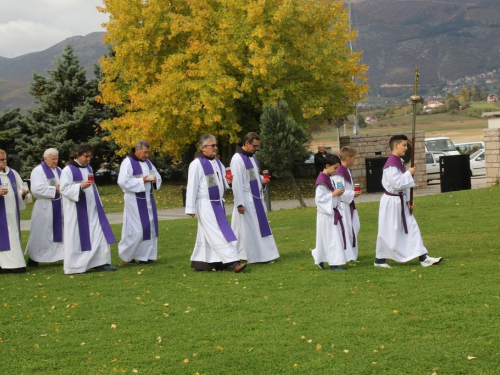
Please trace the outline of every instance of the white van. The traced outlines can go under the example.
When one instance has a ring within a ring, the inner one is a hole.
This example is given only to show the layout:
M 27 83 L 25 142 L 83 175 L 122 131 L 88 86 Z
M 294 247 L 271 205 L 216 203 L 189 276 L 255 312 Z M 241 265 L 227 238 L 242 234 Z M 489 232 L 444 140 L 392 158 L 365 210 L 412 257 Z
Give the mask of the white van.
M 449 137 L 435 137 L 433 138 L 425 138 L 425 152 L 437 152 L 442 153 L 445 155 L 460 155 L 460 152 L 456 150 L 455 146 Z
M 485 149 L 484 148 L 484 142 L 482 141 L 478 141 L 474 142 L 470 142 L 456 143 L 455 145 L 457 150 L 462 154 L 471 154 L 479 150 Z

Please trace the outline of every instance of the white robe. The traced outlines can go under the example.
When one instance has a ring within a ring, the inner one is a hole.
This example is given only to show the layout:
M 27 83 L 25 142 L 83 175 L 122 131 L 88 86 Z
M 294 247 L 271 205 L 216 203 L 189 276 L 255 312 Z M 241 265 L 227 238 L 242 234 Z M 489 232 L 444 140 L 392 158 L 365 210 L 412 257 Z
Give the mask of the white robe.
M 332 197 L 332 191 L 323 185 L 317 185 L 315 192 L 315 203 L 317 207 L 316 238 L 316 248 L 311 251 L 316 265 L 322 262 L 326 262 L 331 266 L 336 266 L 345 264 L 355 258 L 352 248 L 348 239 L 348 232 L 345 233 L 346 239 L 346 249 L 344 249 L 344 242 L 342 234 L 342 228 L 339 221 L 336 226 L 334 223 L 334 208 L 340 207 L 340 196 Z M 345 220 L 343 217 L 344 229 L 345 227 Z
M 237 247 L 240 259 L 248 260 L 248 263 L 268 262 L 278 258 L 279 254 L 273 235 L 262 237 L 260 230 L 259 223 L 250 186 L 249 177 L 243 160 L 240 154 L 238 153 L 233 156 L 230 166 L 233 176 L 232 187 L 234 198 L 234 209 L 233 209 L 231 226 L 237 238 Z M 253 168 L 259 187 L 259 198 L 263 200 L 262 190 L 263 186 L 261 182 L 258 168 L 252 157 L 251 160 Z M 242 204 L 245 208 L 244 214 L 240 214 L 237 207 Z M 263 201 L 264 209 L 266 209 Z
M 6 233 L 0 233 L 0 236 L 8 235 L 11 249 L 6 251 L 0 251 L 0 267 L 4 269 L 13 269 L 26 267 L 25 261 L 21 246 L 16 203 L 15 199 L 17 198 L 19 202 L 19 209 L 24 210 L 26 206 L 22 197 L 22 180 L 18 173 L 13 169 L 17 185 L 17 190 L 15 193 L 7 175 L 10 169 L 6 167 L 6 172 L 0 172 L 0 177 L 1 183 L 8 183 L 9 192 L 5 195 L 4 195 L 7 219 L 8 234 Z
M 410 188 L 415 185 L 413 178 L 410 172 L 407 171 L 403 174 L 396 166 L 388 166 L 383 171 L 382 184 L 387 192 L 397 194 L 402 191 L 404 195 L 404 212 L 407 224 L 408 234 L 405 233 L 401 214 L 401 202 L 399 196 L 390 196 L 383 193 L 380 203 L 378 225 L 378 231 L 376 247 L 376 258 L 381 259 L 390 259 L 400 262 L 406 262 L 427 253 L 423 243 L 419 228 L 414 216 L 409 214 L 409 210 L 406 202 L 409 198 Z
M 31 173 L 31 191 L 36 199 L 32 213 L 29 240 L 25 252 L 31 259 L 37 262 L 55 262 L 64 259 L 64 247 L 63 242 L 53 242 L 53 217 L 52 200 L 56 194 L 56 186 L 50 184 L 41 165 L 38 165 Z M 55 185 L 60 183 L 59 177 L 56 168 L 52 169 L 55 179 Z
M 350 204 L 354 201 L 354 197 L 355 193 L 353 184 L 345 180 L 343 176 L 335 174 L 333 177 L 336 187 L 341 182 L 344 186 L 344 193 L 340 197 L 340 211 L 343 217 L 344 225 L 346 231 L 346 235 L 349 242 L 351 246 L 353 253 L 355 257 L 354 260 L 358 258 L 358 235 L 360 228 L 360 223 L 358 213 L 355 209 L 351 218 Z M 353 246 L 353 229 L 356 237 L 356 244 L 357 245 Z M 350 171 L 348 170 L 348 171 L 350 175 Z M 352 174 L 351 179 L 352 181 Z
M 64 224 L 64 232 L 63 234 L 65 251 L 64 260 L 64 270 L 65 274 L 83 273 L 92 268 L 111 263 L 110 246 L 107 242 L 100 224 L 93 191 L 95 184 L 82 191 L 80 183 L 73 183 L 73 175 L 69 165 L 62 170 L 60 189 L 63 200 Z M 78 226 L 77 211 L 76 204 L 79 200 L 81 191 L 85 194 L 89 224 L 90 237 L 92 249 L 88 251 L 81 251 L 80 237 Z M 84 182 L 88 179 L 88 170 L 85 168 L 80 168 Z
M 155 232 L 155 227 L 153 215 L 153 209 L 151 201 L 151 195 L 153 187 L 153 183 L 145 183 L 141 177 L 134 177 L 130 160 L 127 156 L 121 164 L 118 179 L 118 183 L 124 193 L 124 206 L 123 223 L 121 240 L 118 246 L 119 254 L 120 258 L 125 262 L 129 262 L 133 260 L 145 261 L 157 259 L 157 235 Z M 151 240 L 143 240 L 143 229 L 138 210 L 136 193 L 145 192 L 151 232 Z M 159 189 L 161 185 L 161 176 L 153 165 L 153 171 L 156 177 L 156 189 Z M 139 162 L 142 169 L 142 175 L 149 175 L 149 168 L 147 162 Z
M 199 160 L 196 159 L 190 163 L 188 175 L 188 181 L 186 195 L 186 214 L 196 214 L 198 218 L 198 228 L 195 246 L 191 257 L 191 261 L 197 261 L 209 263 L 230 263 L 239 261 L 239 256 L 236 247 L 236 240 L 228 243 L 219 227 L 210 201 L 208 186 L 203 168 Z M 218 164 L 215 159 L 210 161 L 217 177 L 219 192 L 221 198 L 223 201 L 224 191 L 229 188 L 224 176 L 222 176 Z

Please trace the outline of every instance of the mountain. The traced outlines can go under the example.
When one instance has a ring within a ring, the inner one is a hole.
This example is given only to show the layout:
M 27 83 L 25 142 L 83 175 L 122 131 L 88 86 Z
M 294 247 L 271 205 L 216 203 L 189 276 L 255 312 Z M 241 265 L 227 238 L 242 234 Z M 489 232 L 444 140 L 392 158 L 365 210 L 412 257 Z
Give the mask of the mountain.
M 368 76 L 372 95 L 409 97 L 413 93 L 414 67 L 418 65 L 420 74 L 419 93 L 439 92 L 446 82 L 487 72 L 494 69 L 500 70 L 500 7 L 497 0 L 352 0 L 352 25 L 358 32 L 358 37 L 354 43 L 354 49 L 363 51 L 362 62 L 369 65 Z M 93 66 L 103 54 L 107 53 L 107 47 L 101 43 L 103 34 L 95 32 L 86 36 L 72 37 L 44 51 L 32 53 L 11 59 L 0 57 L 0 112 L 10 107 L 20 107 L 24 110 L 34 105 L 32 97 L 28 93 L 29 86 L 32 81 L 32 73 L 45 74 L 46 69 L 52 69 L 54 58 L 60 55 L 65 45 L 71 43 L 80 59 L 81 65 L 86 67 L 88 78 L 93 77 Z
M 413 85 L 415 65 L 419 67 L 420 85 L 425 89 L 437 89 L 447 81 L 477 74 L 500 68 L 499 42 L 500 38 L 500 7 L 497 0 L 482 0 L 478 1 L 462 0 L 410 0 L 366 0 L 354 2 L 352 12 L 352 26 L 358 30 L 358 38 L 355 42 L 355 49 L 363 50 L 363 62 L 369 65 L 368 75 L 372 93 L 388 94 L 391 85 Z
M 13 58 L 0 57 L 0 113 L 7 109 L 19 107 L 24 110 L 35 106 L 33 98 L 28 91 L 33 79 L 33 72 L 42 75 L 46 75 L 46 70 L 55 68 L 53 63 L 56 57 L 60 56 L 65 46 L 69 43 L 73 46 L 76 55 L 79 57 L 80 65 L 87 69 L 87 78 L 93 78 L 94 64 L 108 51 L 107 46 L 102 44 L 103 32 L 96 32 L 83 36 L 77 36 L 69 38 L 43 51 L 31 53 Z

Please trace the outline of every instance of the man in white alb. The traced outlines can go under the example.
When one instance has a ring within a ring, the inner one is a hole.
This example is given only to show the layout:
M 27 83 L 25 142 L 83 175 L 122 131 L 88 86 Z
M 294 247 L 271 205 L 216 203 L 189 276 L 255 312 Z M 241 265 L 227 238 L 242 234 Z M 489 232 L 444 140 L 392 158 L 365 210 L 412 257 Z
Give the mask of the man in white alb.
M 263 186 L 267 185 L 270 181 L 260 176 L 258 164 L 255 154 L 259 146 L 260 138 L 257 133 L 249 132 L 243 139 L 243 147 L 238 146 L 230 164 L 233 177 L 232 184 L 234 203 L 231 226 L 237 238 L 237 248 L 241 259 L 248 260 L 248 263 L 268 263 L 280 257 L 268 220 L 263 200 Z
M 61 169 L 57 166 L 58 162 L 58 151 L 54 148 L 48 148 L 44 153 L 42 163 L 33 169 L 30 176 L 31 182 L 31 190 L 36 200 L 32 213 L 29 240 L 24 254 L 29 256 L 27 263 L 28 268 L 38 266 L 38 262 L 56 262 L 64 259 L 63 232 L 63 222 L 62 199 L 60 195 L 60 183 Z
M 86 142 L 76 147 L 75 151 L 76 157 L 62 171 L 60 183 L 60 191 L 63 198 L 64 230 L 63 234 L 65 251 L 64 264 L 64 270 L 65 274 L 83 273 L 91 269 L 99 271 L 113 271 L 117 269 L 111 265 L 110 244 L 116 242 L 115 238 L 105 214 L 102 205 L 97 189 L 93 180 L 93 171 L 89 164 L 92 157 L 93 147 Z
M 121 241 L 118 246 L 120 258 L 126 262 L 134 264 L 136 260 L 142 263 L 152 263 L 156 261 L 157 255 L 158 219 L 156 205 L 153 192 L 161 187 L 161 176 L 149 159 L 150 145 L 146 140 L 141 140 L 136 143 L 134 148 L 121 164 L 118 179 L 118 183 L 124 193 L 124 209 L 122 233 Z
M 217 152 L 217 144 L 214 135 L 203 135 L 199 142 L 201 153 L 195 154 L 195 160 L 191 162 L 189 166 L 185 213 L 192 217 L 198 216 L 198 228 L 195 247 L 191 257 L 191 267 L 198 271 L 220 270 L 225 269 L 235 272 L 241 272 L 247 265 L 241 263 L 236 246 L 236 237 L 226 217 L 224 206 L 224 191 L 229 188 L 231 181 L 226 180 L 224 165 L 216 158 Z

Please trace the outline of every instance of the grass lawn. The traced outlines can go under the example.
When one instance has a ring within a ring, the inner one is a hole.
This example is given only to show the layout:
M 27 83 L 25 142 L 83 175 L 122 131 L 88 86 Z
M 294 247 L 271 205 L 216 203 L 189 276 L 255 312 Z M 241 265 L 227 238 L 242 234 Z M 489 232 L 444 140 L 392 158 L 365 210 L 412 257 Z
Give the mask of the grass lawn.
M 386 270 L 373 267 L 379 203 L 358 204 L 361 222 L 359 263 L 343 273 L 320 270 L 314 265 L 309 250 L 314 247 L 316 209 L 310 208 L 270 212 L 269 217 L 282 258 L 274 264 L 250 265 L 240 274 L 225 272 L 197 273 L 190 269 L 189 259 L 196 235 L 196 218 L 160 222 L 159 263 L 142 266 L 122 265 L 117 256 L 116 244 L 112 248 L 113 263 L 119 266 L 119 271 L 68 276 L 63 274 L 62 264 L 44 264 L 25 275 L 3 275 L 0 279 L 0 346 L 2 374 L 62 373 L 66 374 L 338 374 L 498 374 L 500 370 L 500 307 L 499 270 L 500 252 L 498 247 L 500 187 L 417 197 L 415 214 L 430 255 L 445 257 L 439 266 L 422 268 L 416 260 Z M 121 226 L 113 226 L 115 233 L 119 238 Z

